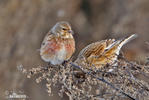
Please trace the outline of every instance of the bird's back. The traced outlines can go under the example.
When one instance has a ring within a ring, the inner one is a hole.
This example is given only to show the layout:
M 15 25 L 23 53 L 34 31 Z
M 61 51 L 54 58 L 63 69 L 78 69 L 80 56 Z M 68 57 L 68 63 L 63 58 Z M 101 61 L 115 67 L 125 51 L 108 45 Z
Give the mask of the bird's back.
M 103 41 L 93 43 L 87 46 L 82 50 L 81 51 L 79 54 L 78 58 L 77 58 L 76 62 L 82 63 L 83 62 L 87 63 L 91 66 L 95 66 L 99 68 L 100 67 L 104 66 L 104 65 L 108 64 L 112 65 L 117 59 L 117 57 L 119 54 L 121 47 L 129 41 L 133 39 L 133 38 L 137 36 L 134 34 L 124 39 L 119 40 L 115 41 L 115 39 L 101 40 Z

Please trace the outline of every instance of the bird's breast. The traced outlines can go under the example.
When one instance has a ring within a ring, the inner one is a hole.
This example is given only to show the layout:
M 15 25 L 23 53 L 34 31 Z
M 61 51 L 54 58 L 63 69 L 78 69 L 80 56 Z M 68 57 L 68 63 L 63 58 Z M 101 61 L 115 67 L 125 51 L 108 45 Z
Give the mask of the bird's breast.
M 75 49 L 75 44 L 74 39 L 70 39 L 66 41 L 65 44 L 65 48 L 68 53 L 67 54 L 68 57 L 72 55 L 74 53 Z

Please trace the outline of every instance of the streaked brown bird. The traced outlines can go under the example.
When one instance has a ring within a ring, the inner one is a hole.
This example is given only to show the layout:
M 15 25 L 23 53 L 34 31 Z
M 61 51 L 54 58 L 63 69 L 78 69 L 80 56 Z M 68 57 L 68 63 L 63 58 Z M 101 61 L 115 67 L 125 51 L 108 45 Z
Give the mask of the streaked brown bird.
M 136 34 L 132 34 L 132 35 L 124 39 L 118 40 L 113 39 L 103 40 L 99 42 L 97 42 L 90 44 L 83 49 L 82 49 L 77 58 L 75 62 L 75 63 L 80 64 L 88 64 L 90 68 L 90 66 L 95 66 L 95 68 L 101 68 L 106 65 L 108 64 L 111 65 L 115 65 L 117 60 L 117 58 L 119 54 L 120 50 L 124 44 L 128 43 L 131 40 L 137 37 L 137 35 Z
M 42 59 L 46 62 L 50 62 L 53 65 L 59 65 L 63 63 L 65 61 L 69 60 L 74 52 L 75 52 L 75 41 L 72 34 L 73 34 L 73 32 L 69 23 L 64 21 L 63 21 L 56 23 L 56 25 L 54 25 L 52 29 L 48 32 L 43 41 L 41 45 L 40 51 L 40 55 Z

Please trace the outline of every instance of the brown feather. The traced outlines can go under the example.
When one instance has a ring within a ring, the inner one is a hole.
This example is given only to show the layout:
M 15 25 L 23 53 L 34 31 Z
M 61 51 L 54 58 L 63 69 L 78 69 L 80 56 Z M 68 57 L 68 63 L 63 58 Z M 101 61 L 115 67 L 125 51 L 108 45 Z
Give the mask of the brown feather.
M 119 40 L 115 41 L 115 39 L 101 40 L 103 41 L 93 43 L 87 46 L 83 49 L 81 51 L 79 54 L 79 55 L 76 61 L 75 60 L 76 64 L 79 60 L 79 63 L 86 62 L 91 66 L 93 65 L 97 67 L 98 68 L 102 67 L 107 64 L 108 64 L 112 65 L 117 59 L 118 54 L 119 56 L 119 52 L 122 46 L 129 41 L 135 38 L 136 36 L 136 34 L 134 34 L 122 40 Z M 85 59 L 87 61 L 84 61 L 84 57 Z

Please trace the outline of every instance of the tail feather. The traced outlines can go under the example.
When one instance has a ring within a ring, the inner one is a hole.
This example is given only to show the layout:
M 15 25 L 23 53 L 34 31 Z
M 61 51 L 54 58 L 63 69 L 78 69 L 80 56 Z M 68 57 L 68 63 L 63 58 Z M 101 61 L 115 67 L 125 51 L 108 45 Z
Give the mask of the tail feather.
M 120 45 L 119 46 L 121 47 L 125 44 L 134 39 L 139 35 L 136 34 L 132 34 L 132 35 L 122 40 L 121 41 Z
M 118 40 L 114 42 L 106 48 L 105 49 L 106 52 L 109 52 L 109 50 L 113 50 L 111 49 L 117 47 L 116 52 L 117 55 L 119 55 L 119 52 L 123 45 L 124 45 L 130 41 L 136 38 L 137 36 L 137 34 L 132 34 L 132 35 L 124 39 Z
M 120 50 L 122 47 L 124 45 L 130 41 L 136 38 L 137 36 L 137 34 L 132 34 L 132 35 L 124 39 L 118 41 L 120 41 L 120 42 L 118 46 L 118 49 L 116 53 L 118 55 Z

